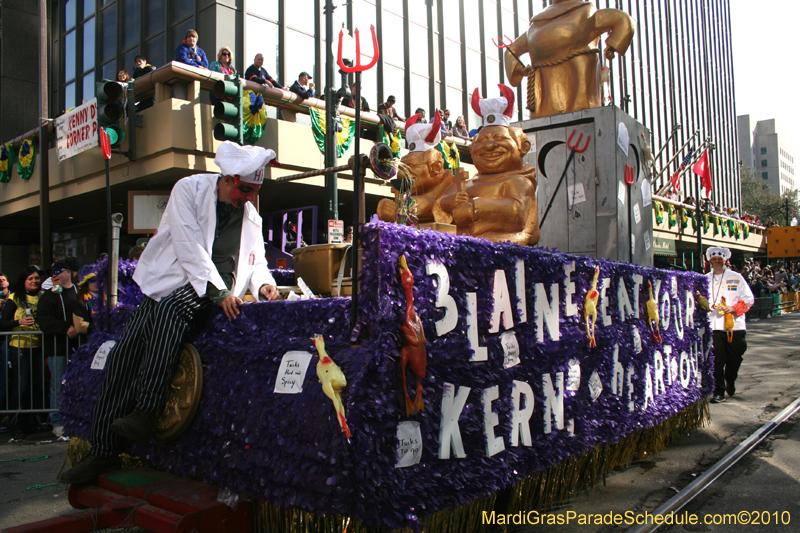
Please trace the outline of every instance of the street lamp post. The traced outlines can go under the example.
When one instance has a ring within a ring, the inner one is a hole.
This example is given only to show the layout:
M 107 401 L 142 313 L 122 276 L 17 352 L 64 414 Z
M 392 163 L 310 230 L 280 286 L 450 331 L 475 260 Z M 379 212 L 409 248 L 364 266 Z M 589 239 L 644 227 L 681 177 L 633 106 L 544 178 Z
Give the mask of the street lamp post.
M 336 154 L 333 148 L 336 144 L 335 114 L 334 107 L 334 58 L 331 48 L 325 47 L 326 52 L 325 69 L 326 130 L 325 135 L 325 168 L 331 168 L 336 166 Z M 324 208 L 325 220 L 338 220 L 338 190 L 337 175 L 334 171 L 325 175 L 325 203 Z M 333 12 L 335 8 L 332 0 L 326 0 L 325 6 L 326 26 L 326 43 L 332 43 L 334 38 L 333 29 Z M 326 226 L 326 240 L 329 239 Z

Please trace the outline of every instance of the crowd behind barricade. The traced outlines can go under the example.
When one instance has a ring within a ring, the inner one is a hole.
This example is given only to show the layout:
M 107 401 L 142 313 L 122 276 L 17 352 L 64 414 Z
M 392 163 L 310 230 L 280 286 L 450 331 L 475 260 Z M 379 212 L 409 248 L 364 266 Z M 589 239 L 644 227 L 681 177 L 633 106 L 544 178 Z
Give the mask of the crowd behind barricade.
M 800 291 L 800 266 L 797 261 L 790 261 L 780 264 L 771 265 L 747 259 L 740 273 L 750 285 L 755 298 L 763 297 L 772 294 L 779 294 Z
M 0 414 L 0 432 L 9 433 L 12 439 L 21 440 L 27 435 L 51 430 L 56 437 L 64 437 L 59 411 L 62 379 L 69 355 L 80 347 L 93 327 L 93 318 L 99 298 L 95 273 L 78 278 L 81 266 L 76 258 L 68 257 L 62 261 L 56 261 L 45 271 L 32 264 L 22 269 L 15 277 L 0 273 L 0 410 L 8 414 Z
M 752 215 L 746 212 L 739 212 L 738 208 L 728 208 L 722 207 L 718 204 L 713 204 L 707 199 L 702 200 L 703 208 L 708 214 L 713 215 L 724 216 L 758 226 L 766 227 L 781 226 L 779 222 L 770 217 L 763 221 L 756 215 Z M 685 196 L 682 200 L 679 194 L 670 187 L 669 190 L 658 192 L 669 200 L 682 203 L 689 206 L 696 206 L 698 202 L 691 196 Z

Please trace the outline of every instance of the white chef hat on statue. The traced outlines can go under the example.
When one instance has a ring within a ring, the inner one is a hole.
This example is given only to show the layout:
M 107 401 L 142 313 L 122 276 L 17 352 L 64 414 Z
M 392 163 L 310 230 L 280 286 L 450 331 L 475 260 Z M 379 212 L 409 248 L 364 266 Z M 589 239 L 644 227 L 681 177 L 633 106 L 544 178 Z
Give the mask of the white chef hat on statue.
M 727 261 L 731 257 L 731 253 L 730 249 L 723 247 L 709 247 L 706 252 L 706 258 L 710 261 L 714 257 L 721 257 L 722 259 Z
M 409 151 L 414 152 L 426 151 L 433 148 L 438 145 L 441 139 L 441 119 L 438 109 L 431 124 L 416 124 L 420 114 L 413 115 L 406 120 L 406 124 L 411 124 L 405 128 L 406 139 Z
M 260 186 L 263 182 L 265 166 L 277 156 L 273 150 L 254 146 L 242 146 L 230 141 L 226 141 L 221 144 L 216 153 L 215 162 L 221 171 L 222 175 L 231 176 L 238 176 L 242 182 Z
M 509 127 L 510 121 L 513 116 L 514 105 L 515 99 L 513 90 L 503 84 L 497 84 L 504 97 L 480 99 L 479 88 L 474 89 L 471 101 L 471 105 L 476 114 L 483 117 L 483 127 L 494 126 L 502 126 Z

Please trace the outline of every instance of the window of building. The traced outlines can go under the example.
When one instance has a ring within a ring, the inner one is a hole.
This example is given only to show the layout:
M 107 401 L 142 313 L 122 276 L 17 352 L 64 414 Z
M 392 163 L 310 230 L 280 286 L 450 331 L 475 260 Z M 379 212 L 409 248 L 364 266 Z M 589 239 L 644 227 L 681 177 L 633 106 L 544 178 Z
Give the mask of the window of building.
M 768 179 L 768 172 L 762 172 L 761 177 L 762 175 L 762 179 Z
M 768 161 L 766 159 L 762 159 L 764 160 L 761 160 L 761 166 L 763 167 L 767 167 L 768 165 Z
M 761 155 L 763 155 L 767 154 L 767 148 L 765 147 L 761 147 L 760 151 Z

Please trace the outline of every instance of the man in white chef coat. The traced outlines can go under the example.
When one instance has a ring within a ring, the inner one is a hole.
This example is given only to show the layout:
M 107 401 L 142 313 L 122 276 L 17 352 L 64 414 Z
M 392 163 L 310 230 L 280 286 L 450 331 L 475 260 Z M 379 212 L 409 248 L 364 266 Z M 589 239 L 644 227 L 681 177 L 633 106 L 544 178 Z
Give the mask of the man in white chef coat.
M 94 410 L 91 439 L 91 453 L 59 478 L 62 483 L 78 484 L 93 481 L 98 475 L 119 468 L 119 445 L 122 438 L 146 445 L 155 432 L 158 413 L 163 409 L 172 372 L 185 337 L 203 318 L 212 305 L 219 305 L 229 319 L 235 319 L 247 288 L 262 299 L 275 300 L 278 296 L 276 284 L 266 264 L 261 219 L 252 203 L 263 181 L 265 166 L 276 156 L 272 150 L 226 142 L 219 148 L 214 162 L 221 168 L 221 174 L 198 174 L 181 179 L 175 185 L 158 229 L 143 252 L 133 276 L 144 294 L 143 300 L 128 322 L 122 336 L 108 356 L 103 388 Z

